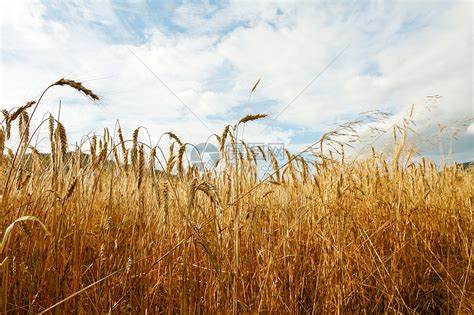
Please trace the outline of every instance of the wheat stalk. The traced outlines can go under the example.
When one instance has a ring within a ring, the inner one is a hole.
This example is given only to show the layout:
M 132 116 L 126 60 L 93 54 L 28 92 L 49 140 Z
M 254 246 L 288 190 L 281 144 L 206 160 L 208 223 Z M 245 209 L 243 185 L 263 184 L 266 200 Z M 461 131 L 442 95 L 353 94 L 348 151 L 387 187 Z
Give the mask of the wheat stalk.
M 167 132 L 164 134 L 167 134 L 170 138 L 171 139 L 175 140 L 178 144 L 178 145 L 182 146 L 183 144 L 181 140 L 177 137 L 177 135 L 172 132 Z
M 0 164 L 1 162 L 1 158 L 3 157 L 5 146 L 6 137 L 5 136 L 5 132 L 3 126 L 1 126 L 0 129 Z
M 143 145 L 144 144 L 140 145 L 138 155 L 138 187 L 139 189 L 141 185 L 143 180 L 144 172 L 144 166 L 145 160 L 144 149 Z
M 56 134 L 60 148 L 61 156 L 63 160 L 63 162 L 66 158 L 68 144 L 67 143 L 67 136 L 66 131 L 63 125 L 58 121 L 57 123 Z
M 14 112 L 10 115 L 8 120 L 11 122 L 15 120 L 23 113 L 29 108 L 33 106 L 33 105 L 37 103 L 34 101 L 29 101 L 24 105 L 20 107 Z
M 186 144 L 182 144 L 179 149 L 177 157 L 178 176 L 182 177 L 184 172 L 183 171 L 183 157 L 185 152 L 186 146 Z
M 95 164 L 97 157 L 96 151 L 97 147 L 97 138 L 95 134 L 94 134 L 91 139 L 90 147 L 91 161 L 92 164 Z
M 155 168 L 156 150 L 156 146 L 151 149 L 149 159 L 149 164 L 150 174 L 153 178 L 155 174 Z
M 264 118 L 268 116 L 267 114 L 253 114 L 255 115 L 250 114 L 248 115 L 247 115 L 240 120 L 239 119 L 238 125 L 242 123 L 246 123 L 252 121 L 258 120 Z
M 61 86 L 65 85 L 69 86 L 78 91 L 83 93 L 91 98 L 95 101 L 99 101 L 99 98 L 94 92 L 89 89 L 85 88 L 82 84 L 82 83 L 72 80 L 70 80 L 62 78 L 53 84 L 51 85 L 54 86 Z
M 138 144 L 138 140 L 139 128 L 138 128 L 133 132 L 132 139 L 131 158 L 131 160 L 132 166 L 136 168 L 137 166 L 137 162 Z

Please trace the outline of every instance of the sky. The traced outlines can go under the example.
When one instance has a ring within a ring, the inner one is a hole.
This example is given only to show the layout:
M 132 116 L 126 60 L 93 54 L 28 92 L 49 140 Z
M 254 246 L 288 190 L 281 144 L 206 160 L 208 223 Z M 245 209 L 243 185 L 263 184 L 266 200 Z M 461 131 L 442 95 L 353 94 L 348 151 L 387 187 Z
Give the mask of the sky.
M 340 123 L 359 119 L 364 112 L 378 110 L 391 114 L 384 121 L 375 123 L 383 130 L 390 130 L 394 123 L 400 123 L 414 104 L 412 140 L 419 153 L 436 159 L 450 151 L 456 161 L 474 160 L 473 49 L 473 6 L 471 1 L 400 1 L 257 2 L 253 1 L 103 1 L 2 1 L 0 9 L 0 108 L 12 109 L 38 97 L 45 87 L 63 77 L 81 82 L 101 97 L 95 102 L 66 87 L 54 87 L 43 98 L 34 119 L 37 123 L 48 113 L 58 114 L 61 100 L 60 119 L 66 127 L 70 143 L 78 142 L 91 132 L 102 133 L 104 126 L 113 130 L 117 120 L 129 138 L 136 127 L 144 126 L 149 133 L 141 132 L 141 137 L 155 144 L 164 132 L 172 131 L 185 141 L 196 144 L 204 141 L 213 133 L 221 133 L 225 125 L 236 122 L 246 114 L 266 113 L 270 117 L 247 125 L 241 134 L 245 141 L 260 143 L 282 143 L 294 153 L 318 140 L 321 135 Z M 358 125 L 359 134 L 375 140 L 369 144 L 382 148 L 390 146 L 390 133 L 374 139 L 369 133 L 370 123 Z M 47 147 L 47 136 L 38 138 L 39 146 Z M 250 93 L 257 79 L 261 80 L 254 92 Z M 458 140 L 450 141 L 454 134 Z

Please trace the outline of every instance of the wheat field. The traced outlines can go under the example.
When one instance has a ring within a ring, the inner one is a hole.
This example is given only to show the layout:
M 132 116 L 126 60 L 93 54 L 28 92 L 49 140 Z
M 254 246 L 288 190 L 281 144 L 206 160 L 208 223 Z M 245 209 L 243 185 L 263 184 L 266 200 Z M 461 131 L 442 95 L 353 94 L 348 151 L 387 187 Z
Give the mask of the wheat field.
M 474 172 L 452 165 L 439 167 L 427 159 L 413 160 L 407 152 L 407 128 L 395 128 L 393 151 L 389 156 L 368 148 L 367 158 L 352 159 L 325 154 L 323 147 L 337 132 L 328 133 L 316 142 L 315 159 L 308 160 L 287 151 L 285 162 L 280 164 L 271 153 L 261 152 L 273 168 L 267 178 L 259 174 L 255 152 L 239 142 L 238 128 L 266 115 L 249 115 L 210 138 L 220 149 L 220 159 L 214 168 L 201 171 L 187 162 L 185 153 L 190 146 L 171 131 L 165 135 L 170 141 L 171 148 L 153 147 L 139 141 L 140 128 L 127 137 L 119 127 L 87 138 L 80 147 L 68 146 L 66 127 L 52 115 L 40 124 L 49 131 L 50 151 L 41 154 L 33 144 L 38 127 L 29 124 L 42 98 L 10 111 L 4 110 L 0 136 L 1 234 L 1 313 L 109 314 L 200 313 L 387 313 L 474 313 L 473 248 L 474 223 L 473 204 Z M 99 97 L 78 82 L 62 78 L 44 91 L 64 84 L 95 100 Z M 17 146 L 9 147 L 9 141 L 16 132 L 19 140 Z

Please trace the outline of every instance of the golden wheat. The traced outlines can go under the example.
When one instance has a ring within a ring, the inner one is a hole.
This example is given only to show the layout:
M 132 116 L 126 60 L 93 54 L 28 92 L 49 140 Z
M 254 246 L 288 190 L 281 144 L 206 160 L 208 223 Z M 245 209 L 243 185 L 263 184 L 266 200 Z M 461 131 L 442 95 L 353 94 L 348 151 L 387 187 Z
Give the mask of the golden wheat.
M 409 120 L 395 129 L 393 151 L 388 157 L 372 148 L 367 159 L 350 160 L 337 136 L 351 131 L 351 124 L 323 135 L 311 152 L 311 160 L 285 150 L 285 163 L 259 146 L 254 148 L 237 138 L 239 125 L 266 117 L 262 114 L 246 116 L 233 125 L 228 125 L 217 140 L 224 163 L 212 170 L 199 170 L 188 163 L 185 157 L 187 144 L 171 132 L 166 133 L 170 141 L 169 156 L 158 169 L 155 165 L 162 147 L 149 148 L 138 140 L 138 129 L 126 140 L 119 125 L 117 144 L 106 129 L 102 138 L 92 134 L 89 153 L 78 146 L 74 152 L 67 152 L 67 133 L 62 123 L 49 116 L 50 153 L 41 153 L 29 144 L 30 105 L 14 116 L 5 111 L 0 133 L 0 153 L 6 148 L 9 154 L 1 159 L 0 182 L 3 186 L 0 221 L 3 235 L 0 250 L 2 280 L 1 313 L 217 313 L 240 312 L 295 313 L 473 313 L 474 285 L 472 273 L 474 223 L 473 214 L 474 172 L 454 165 L 440 167 L 425 158 L 415 161 L 409 147 Z M 9 145 L 12 116 L 21 121 L 20 131 L 25 139 L 19 145 L 32 154 L 19 154 L 14 164 L 15 155 Z M 96 100 L 98 96 L 78 82 L 62 79 L 52 85 L 67 85 Z M 258 169 L 262 163 L 273 168 L 266 181 Z M 236 159 L 230 159 L 225 149 L 226 142 L 231 143 Z M 127 171 L 129 151 L 133 167 Z M 237 150 L 237 143 L 242 144 L 244 150 Z M 259 151 L 263 161 L 256 159 Z

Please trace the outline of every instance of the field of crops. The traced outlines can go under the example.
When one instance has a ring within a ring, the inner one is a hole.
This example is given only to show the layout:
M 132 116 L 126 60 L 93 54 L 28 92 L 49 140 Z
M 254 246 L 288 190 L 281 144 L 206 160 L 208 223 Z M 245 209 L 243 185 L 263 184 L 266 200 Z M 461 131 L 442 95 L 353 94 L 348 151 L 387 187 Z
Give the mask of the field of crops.
M 288 151 L 282 164 L 269 152 L 260 152 L 272 168 L 268 177 L 259 175 L 256 153 L 238 142 L 238 128 L 266 115 L 249 115 L 209 139 L 221 152 L 215 167 L 202 171 L 186 162 L 186 151 L 190 146 L 172 132 L 166 133 L 172 147 L 161 148 L 137 141 L 141 128 L 130 135 L 124 134 L 119 127 L 88 138 L 77 148 L 68 145 L 66 128 L 51 115 L 41 125 L 49 131 L 50 151 L 41 153 L 33 146 L 37 126 L 29 125 L 39 100 L 3 113 L 0 135 L 0 184 L 3 192 L 0 211 L 1 313 L 55 313 L 59 314 L 128 313 L 204 313 L 253 312 L 290 313 L 474 313 L 473 250 L 474 221 L 473 204 L 474 172 L 451 165 L 439 167 L 425 158 L 414 162 L 406 151 L 407 130 L 402 126 L 394 132 L 393 152 L 388 155 L 369 149 L 365 159 L 345 159 L 343 154 L 328 156 L 323 147 L 337 132 L 325 134 L 311 151 L 315 159 L 306 160 Z M 48 87 L 68 86 L 94 99 L 99 97 L 78 82 L 62 79 Z M 14 133 L 19 140 L 13 148 L 9 146 Z

